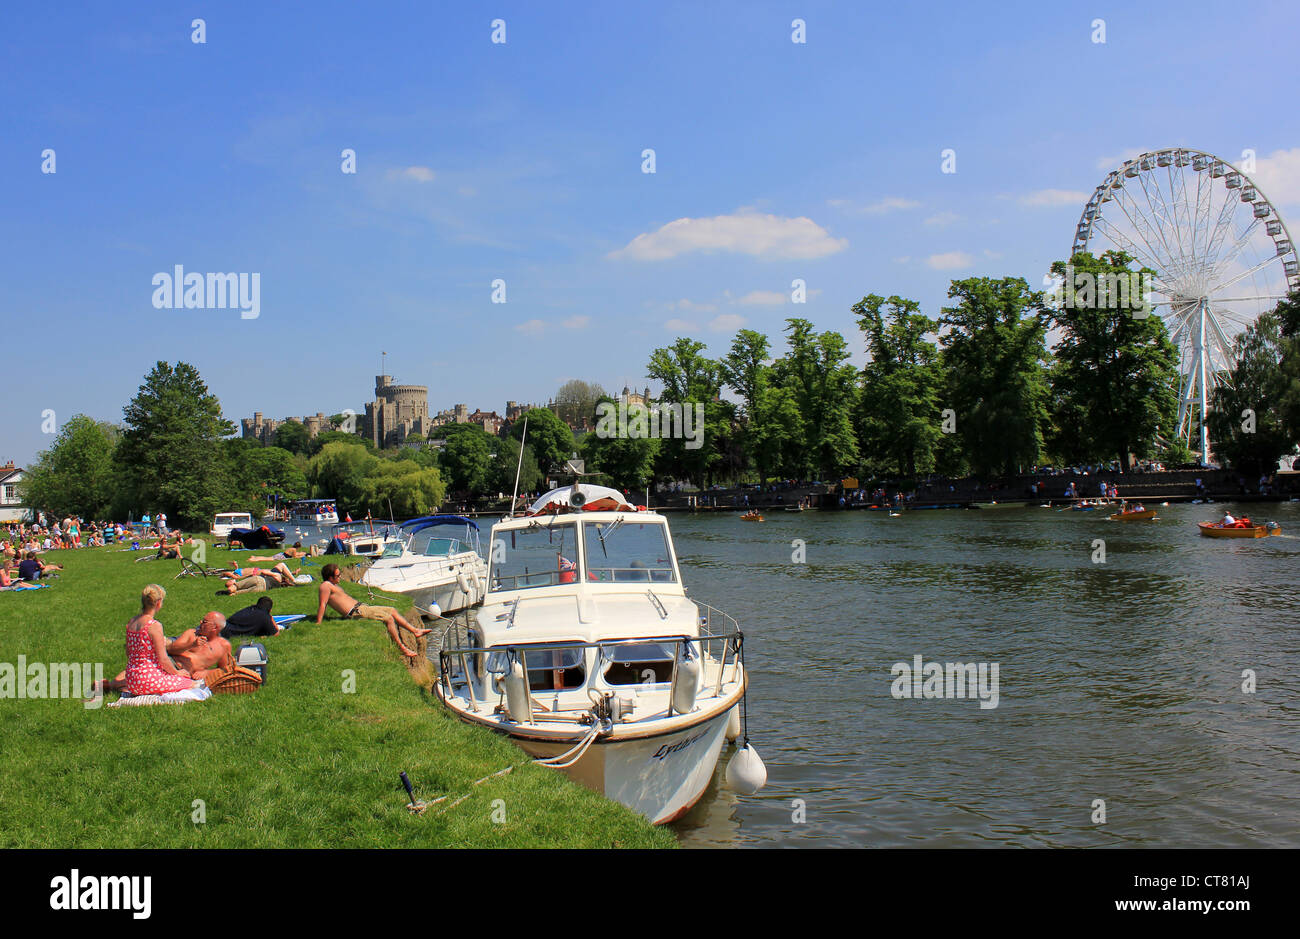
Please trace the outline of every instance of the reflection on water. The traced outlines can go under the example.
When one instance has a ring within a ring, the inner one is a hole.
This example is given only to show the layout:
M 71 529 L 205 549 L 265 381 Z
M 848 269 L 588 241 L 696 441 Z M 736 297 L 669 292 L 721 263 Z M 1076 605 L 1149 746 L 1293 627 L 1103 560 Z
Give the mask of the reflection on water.
M 684 845 L 895 846 L 1300 846 L 1300 641 L 1300 600 L 1293 589 L 1300 539 L 1213 540 L 1200 537 L 1194 524 L 1224 509 L 1171 505 L 1152 523 L 1113 523 L 1101 515 L 1032 508 L 999 512 L 829 513 L 774 514 L 761 526 L 730 516 L 673 516 L 674 537 L 691 595 L 733 614 L 746 632 L 751 739 L 769 767 L 769 786 L 755 797 L 737 796 L 722 785 L 723 765 L 703 802 L 675 826 Z M 1000 705 L 983 711 L 975 700 L 894 700 L 890 666 L 919 654 L 927 661 L 1000 663 Z M 1300 533 L 1300 506 L 1285 504 L 1246 509 Z M 791 563 L 794 538 L 806 541 L 807 565 Z M 1107 823 L 1091 823 L 1094 799 L 1106 800 Z M 1242 671 L 1257 674 L 1257 694 L 1242 693 Z M 795 798 L 806 804 L 806 823 L 792 821 Z M 1092 563 L 1098 540 L 1104 541 L 1105 563 Z

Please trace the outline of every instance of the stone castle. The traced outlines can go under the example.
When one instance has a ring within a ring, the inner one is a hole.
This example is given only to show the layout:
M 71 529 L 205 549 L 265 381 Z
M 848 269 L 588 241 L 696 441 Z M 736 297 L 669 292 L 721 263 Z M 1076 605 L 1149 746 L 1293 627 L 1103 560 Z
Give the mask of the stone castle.
M 377 449 L 384 449 L 401 445 L 408 437 L 426 438 L 433 426 L 429 414 L 427 386 L 411 385 L 393 385 L 391 375 L 376 376 L 375 400 L 365 405 L 365 413 L 358 429 L 362 436 L 368 437 Z

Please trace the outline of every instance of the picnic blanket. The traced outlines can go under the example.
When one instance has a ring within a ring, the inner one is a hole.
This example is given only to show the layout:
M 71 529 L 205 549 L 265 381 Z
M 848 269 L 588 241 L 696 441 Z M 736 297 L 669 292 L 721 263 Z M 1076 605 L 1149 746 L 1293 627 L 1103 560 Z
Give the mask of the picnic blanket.
M 133 695 L 124 691 L 118 700 L 107 704 L 108 708 L 115 708 L 127 706 L 150 706 L 158 704 L 182 704 L 199 701 L 205 701 L 212 696 L 212 691 L 205 685 L 201 683 L 189 689 L 161 694 Z

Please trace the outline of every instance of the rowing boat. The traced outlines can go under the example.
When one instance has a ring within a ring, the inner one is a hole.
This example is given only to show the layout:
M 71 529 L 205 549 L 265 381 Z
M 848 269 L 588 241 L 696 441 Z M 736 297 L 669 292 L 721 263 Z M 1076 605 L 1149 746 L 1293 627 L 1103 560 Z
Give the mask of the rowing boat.
M 1122 521 L 1153 520 L 1157 518 L 1157 513 L 1155 509 L 1146 509 L 1139 511 L 1124 511 L 1110 515 L 1110 520 Z
M 1272 521 L 1266 525 L 1253 525 L 1245 527 L 1225 527 L 1217 523 L 1200 522 L 1198 527 L 1202 536 L 1214 538 L 1259 538 L 1281 534 L 1281 527 Z

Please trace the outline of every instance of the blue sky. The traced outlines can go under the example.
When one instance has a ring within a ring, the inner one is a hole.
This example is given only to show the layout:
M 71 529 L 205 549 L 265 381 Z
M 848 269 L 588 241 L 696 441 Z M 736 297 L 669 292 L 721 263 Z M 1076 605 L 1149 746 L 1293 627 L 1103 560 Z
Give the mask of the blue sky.
M 641 386 L 650 349 L 689 334 L 721 354 L 740 325 L 779 335 L 794 314 L 843 332 L 863 359 L 850 305 L 867 292 L 911 296 L 937 316 L 952 277 L 1016 274 L 1037 284 L 1050 263 L 1066 255 L 1084 199 L 1121 158 L 1158 147 L 1191 146 L 1234 160 L 1248 147 L 1260 156 L 1256 179 L 1285 215 L 1300 215 L 1300 115 L 1294 105 L 1300 8 L 1291 3 L 973 4 L 874 5 L 799 1 L 776 4 L 288 4 L 216 3 L 15 7 L 7 14 L 0 93 L 0 190 L 8 404 L 0 413 L 0 458 L 27 462 L 53 438 L 41 432 L 43 410 L 115 420 L 155 360 L 187 360 L 198 367 L 232 419 L 362 409 L 384 350 L 396 381 L 428 385 L 434 411 L 458 403 L 501 411 L 507 398 L 542 402 L 567 378 Z M 244 321 L 237 310 L 154 309 L 152 277 L 179 264 L 188 271 L 260 273 L 261 315 Z M 793 279 L 807 282 L 807 303 L 789 302 Z M 191 42 L 193 17 L 206 20 L 206 44 Z M 341 173 L 343 149 L 356 150 L 357 173 Z M 941 151 L 956 150 L 956 173 L 941 173 Z M 491 303 L 493 279 L 505 279 L 507 303 Z M 806 44 L 790 42 L 794 18 L 806 21 Z M 506 21 L 506 43 L 491 42 L 493 19 Z M 643 149 L 655 149 L 656 173 L 642 173 Z M 40 172 L 45 149 L 54 149 L 57 173 Z M 1105 19 L 1106 43 L 1093 43 L 1094 19 Z

